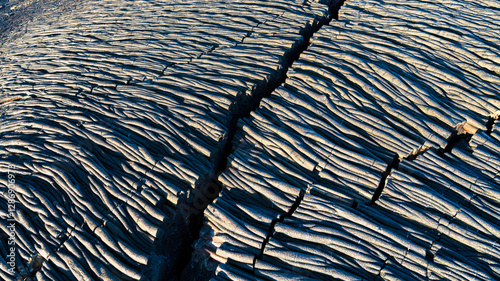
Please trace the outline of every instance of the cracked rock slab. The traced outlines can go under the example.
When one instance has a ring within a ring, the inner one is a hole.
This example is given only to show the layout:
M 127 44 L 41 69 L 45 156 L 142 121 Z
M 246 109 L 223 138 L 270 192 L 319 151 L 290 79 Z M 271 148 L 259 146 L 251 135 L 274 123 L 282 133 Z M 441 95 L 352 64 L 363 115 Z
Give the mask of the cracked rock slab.
M 0 166 L 16 175 L 16 211 L 19 261 L 15 276 L 9 275 L 6 266 L 0 268 L 1 279 L 8 280 L 34 275 L 39 280 L 160 280 L 171 278 L 179 270 L 178 257 L 187 250 L 183 245 L 190 239 L 177 207 L 188 193 L 209 181 L 216 172 L 231 124 L 261 95 L 257 90 L 281 79 L 292 55 L 303 45 L 303 38 L 329 17 L 327 5 L 297 1 L 198 1 L 82 1 L 74 9 L 26 22 L 23 33 L 1 45 L 0 102 Z M 8 218 L 7 197 L 1 196 L 0 218 Z M 29 265 L 30 258 L 40 255 L 45 260 L 38 270 Z M 0 180 L 4 196 L 8 185 L 6 173 Z M 5 266 L 7 245 L 4 239 L 0 245 Z M 1 228 L 2 235 L 6 235 L 9 229 Z
M 340 20 L 322 28 L 312 37 L 312 42 L 290 69 L 285 83 L 261 101 L 260 106 L 248 118 L 240 119 L 227 169 L 219 178 L 224 186 L 221 197 L 208 207 L 230 212 L 239 224 L 260 231 L 273 231 L 263 253 L 252 265 L 236 256 L 255 255 L 247 243 L 250 239 L 243 233 L 221 241 L 225 221 L 218 221 L 219 227 L 215 230 L 213 217 L 206 216 L 206 225 L 200 239 L 196 244 L 199 263 L 215 270 L 214 280 L 226 280 L 232 275 L 244 280 L 273 280 L 279 278 L 329 280 L 336 277 L 343 280 L 380 279 L 409 280 L 472 280 L 495 280 L 499 278 L 497 242 L 498 238 L 497 128 L 489 135 L 484 133 L 486 123 L 498 110 L 498 68 L 494 65 L 498 58 L 498 39 L 493 37 L 498 21 L 498 3 L 490 1 L 456 3 L 452 1 L 437 3 L 351 0 L 340 12 Z M 452 133 L 458 124 L 466 124 L 474 128 L 470 136 L 470 147 L 458 145 L 444 155 L 438 152 L 448 147 Z M 293 215 L 269 229 L 268 223 L 276 212 L 285 212 L 294 200 L 293 191 L 299 189 L 307 192 Z M 384 190 L 375 204 L 367 204 L 383 175 L 386 181 Z M 238 205 L 259 207 L 240 209 L 223 203 L 232 200 Z M 399 159 L 388 174 L 383 172 L 394 159 Z M 266 216 L 252 215 L 256 211 L 264 212 Z M 223 246 L 234 251 L 216 251 Z

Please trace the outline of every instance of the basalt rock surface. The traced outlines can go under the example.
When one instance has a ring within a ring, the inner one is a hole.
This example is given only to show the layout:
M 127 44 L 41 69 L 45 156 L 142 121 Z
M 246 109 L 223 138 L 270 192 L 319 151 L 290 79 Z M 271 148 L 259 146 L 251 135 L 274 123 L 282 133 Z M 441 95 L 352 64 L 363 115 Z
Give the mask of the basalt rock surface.
M 499 280 L 500 196 L 500 131 L 495 125 L 500 114 L 500 57 L 499 46 L 500 6 L 498 1 L 381 1 L 365 0 L 347 1 L 339 13 L 343 1 L 84 1 L 69 3 L 46 0 L 36 3 L 19 1 L 1 20 L 12 23 L 14 12 L 27 11 L 19 21 L 23 28 L 4 27 L 0 49 L 0 219 L 0 280 L 436 280 Z M 9 264 L 11 233 L 16 239 L 14 275 Z M 39 9 L 44 5 L 52 7 L 43 13 Z M 14 233 L 8 223 L 15 221 Z
M 498 130 L 487 129 L 497 119 L 499 106 L 499 41 L 495 34 L 500 18 L 498 1 L 442 1 L 438 3 L 417 1 L 347 1 L 340 11 L 339 19 L 320 29 L 311 39 L 312 43 L 288 71 L 285 83 L 263 100 L 250 116 L 239 121 L 228 166 L 219 178 L 223 186 L 220 197 L 208 207 L 194 257 L 198 263 L 215 271 L 215 280 L 496 280 L 500 278 L 498 241 L 500 233 L 498 211 L 500 194 Z

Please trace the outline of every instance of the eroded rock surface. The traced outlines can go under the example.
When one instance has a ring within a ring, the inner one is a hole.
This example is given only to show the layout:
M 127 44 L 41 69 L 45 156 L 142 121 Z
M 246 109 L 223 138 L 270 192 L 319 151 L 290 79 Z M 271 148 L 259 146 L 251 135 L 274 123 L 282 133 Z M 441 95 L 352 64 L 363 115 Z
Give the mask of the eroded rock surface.
M 82 1 L 75 9 L 40 20 L 25 23 L 25 32 L 1 45 L 1 99 L 0 164 L 4 173 L 1 179 L 3 196 L 0 200 L 1 219 L 6 220 L 9 216 L 7 195 L 8 183 L 7 173 L 15 175 L 16 210 L 12 213 L 16 220 L 17 256 L 15 275 L 9 275 L 5 258 L 8 253 L 7 240 L 2 239 L 2 280 L 32 277 L 37 280 L 155 280 L 171 278 L 181 270 L 178 260 L 191 241 L 189 227 L 179 209 L 180 201 L 184 202 L 188 193 L 209 181 L 217 171 L 232 123 L 260 97 L 262 91 L 282 79 L 291 59 L 307 43 L 304 39 L 330 18 L 328 5 L 303 1 Z M 41 268 L 28 262 L 41 256 L 44 260 Z M 9 229 L 2 225 L 2 237 L 9 235 Z
M 496 245 L 500 234 L 498 226 L 499 184 L 497 179 L 499 163 L 498 130 L 487 133 L 486 122 L 499 113 L 499 43 L 496 35 L 500 18 L 498 1 L 441 1 L 437 3 L 417 1 L 360 1 L 347 1 L 340 12 L 339 21 L 333 21 L 313 36 L 311 45 L 292 66 L 283 85 L 260 103 L 260 107 L 247 118 L 240 120 L 227 170 L 219 178 L 223 185 L 221 196 L 207 208 L 200 240 L 195 244 L 197 263 L 215 271 L 215 280 L 436 280 L 497 280 L 500 274 L 497 266 L 500 256 Z

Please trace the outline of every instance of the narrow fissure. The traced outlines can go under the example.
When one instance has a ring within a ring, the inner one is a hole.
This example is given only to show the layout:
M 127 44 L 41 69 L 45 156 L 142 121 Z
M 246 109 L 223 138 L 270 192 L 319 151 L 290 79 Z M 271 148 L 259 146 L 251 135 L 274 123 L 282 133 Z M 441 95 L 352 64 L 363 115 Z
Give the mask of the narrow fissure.
M 378 186 L 373 195 L 371 201 L 367 204 L 370 206 L 375 205 L 376 202 L 380 197 L 387 183 L 387 179 L 391 174 L 393 169 L 397 169 L 402 159 L 409 161 L 413 161 L 418 158 L 418 156 L 425 154 L 429 150 L 434 151 L 438 156 L 443 157 L 447 153 L 451 153 L 453 149 L 458 146 L 467 148 L 472 150 L 469 145 L 472 138 L 476 133 L 479 130 L 466 121 L 456 125 L 448 138 L 445 147 L 432 147 L 425 144 L 418 148 L 413 150 L 410 154 L 401 158 L 396 154 L 394 157 L 392 162 L 388 164 L 387 168 L 381 176 L 381 179 Z M 486 124 L 487 129 L 486 133 L 488 134 L 488 129 L 491 132 L 494 122 L 500 115 L 500 110 L 496 113 L 491 115 L 487 125 Z
M 276 219 L 273 219 L 271 223 L 265 239 L 262 244 L 261 247 L 259 255 L 255 256 L 253 262 L 253 271 L 255 271 L 255 264 L 257 260 L 258 259 L 262 259 L 265 249 L 266 246 L 269 242 L 272 236 L 273 236 L 275 225 L 284 221 L 285 218 L 290 217 L 292 216 L 294 212 L 295 212 L 302 201 L 305 195 L 305 191 L 301 190 L 294 203 L 291 207 L 289 211 L 287 213 L 280 215 L 280 217 Z
M 281 85 L 285 82 L 287 73 L 289 68 L 309 46 L 311 37 L 322 27 L 327 24 L 334 18 L 338 19 L 338 11 L 345 1 L 339 1 L 329 6 L 329 15 L 325 18 L 317 20 L 317 22 L 303 31 L 303 40 L 293 47 L 291 51 L 283 59 L 283 64 L 281 68 L 276 70 L 275 75 L 271 75 L 271 79 L 267 83 L 263 83 L 257 86 L 253 91 L 252 99 L 250 103 L 236 109 L 236 113 L 229 123 L 228 130 L 228 136 L 225 144 L 216 157 L 213 176 L 205 184 L 201 184 L 191 192 L 181 199 L 178 206 L 180 210 L 176 218 L 176 224 L 183 224 L 184 233 L 174 235 L 179 238 L 181 242 L 180 246 L 173 245 L 173 240 L 178 244 L 179 240 L 175 239 L 171 239 L 162 245 L 157 252 L 160 254 L 167 247 L 179 247 L 181 252 L 179 260 L 175 269 L 174 275 L 181 280 L 187 280 L 185 276 L 189 262 L 194 250 L 192 246 L 193 242 L 197 240 L 203 223 L 203 213 L 207 206 L 215 200 L 219 195 L 222 189 L 222 185 L 218 180 L 219 175 L 224 172 L 229 157 L 233 149 L 232 141 L 237 130 L 237 124 L 240 119 L 250 116 L 250 113 L 258 108 L 261 100 L 266 97 L 268 97 Z M 284 220 L 287 216 L 291 216 L 297 208 L 306 193 L 302 191 L 295 202 L 287 213 L 272 221 L 268 234 L 264 242 L 259 256 L 262 257 L 265 245 L 268 243 L 276 223 Z M 161 275 L 165 276 L 165 271 Z
M 397 153 L 393 158 L 392 162 L 388 164 L 387 168 L 381 176 L 381 179 L 378 186 L 373 195 L 371 200 L 367 205 L 371 206 L 375 205 L 377 200 L 380 198 L 387 183 L 387 179 L 392 173 L 393 169 L 398 170 L 400 162 L 404 159 L 410 161 L 414 161 L 418 156 L 422 155 L 427 151 L 432 148 L 425 144 L 418 148 L 419 149 L 414 149 L 411 153 L 404 157 L 400 157 Z M 355 205 L 353 202 L 353 208 L 357 208 L 357 202 Z
M 380 197 L 386 185 L 388 176 L 391 175 L 393 168 L 397 168 L 401 160 L 400 156 L 396 153 L 391 163 L 389 163 L 386 169 L 382 175 L 378 186 L 373 195 L 371 201 L 367 204 L 370 206 L 375 205 L 375 203 Z

